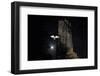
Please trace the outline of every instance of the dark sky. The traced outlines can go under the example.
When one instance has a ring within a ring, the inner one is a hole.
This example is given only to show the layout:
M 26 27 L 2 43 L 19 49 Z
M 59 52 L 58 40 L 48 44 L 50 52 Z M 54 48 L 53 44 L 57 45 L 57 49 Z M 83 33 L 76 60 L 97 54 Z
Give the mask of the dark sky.
M 72 33 L 73 43 L 75 50 L 80 58 L 87 58 L 87 19 L 88 21 L 87 17 L 70 17 L 66 16 L 68 17 L 56 16 L 51 16 L 35 15 L 28 15 L 28 60 L 46 60 L 50 59 L 50 57 L 47 53 L 47 49 L 45 49 L 49 47 L 47 46 L 49 43 L 47 39 L 48 39 L 50 35 L 55 34 L 59 33 L 58 32 L 58 20 L 64 19 L 65 18 L 71 23 L 72 27 Z

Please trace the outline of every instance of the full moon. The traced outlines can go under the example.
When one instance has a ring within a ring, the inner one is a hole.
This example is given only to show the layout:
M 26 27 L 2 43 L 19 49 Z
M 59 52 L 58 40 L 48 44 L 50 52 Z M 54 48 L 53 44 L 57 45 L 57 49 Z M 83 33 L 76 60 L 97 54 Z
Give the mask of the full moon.
M 53 51 L 54 47 L 55 46 L 50 46 L 50 50 L 51 48 Z

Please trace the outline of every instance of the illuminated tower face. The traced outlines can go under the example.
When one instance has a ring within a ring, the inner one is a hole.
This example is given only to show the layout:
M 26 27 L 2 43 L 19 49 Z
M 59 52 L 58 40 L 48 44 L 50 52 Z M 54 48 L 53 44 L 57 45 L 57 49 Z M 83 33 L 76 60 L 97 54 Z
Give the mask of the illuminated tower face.
M 78 57 L 76 53 L 74 52 L 73 47 L 72 37 L 71 24 L 68 20 L 64 19 L 65 20 L 59 20 L 58 23 L 58 34 L 60 38 L 59 39 L 59 48 L 61 45 L 61 49 L 59 50 L 58 48 L 59 51 L 63 51 L 65 53 L 63 54 L 65 58 L 77 58 Z
M 71 27 L 71 23 L 67 22 L 69 21 L 65 19 L 66 20 L 59 20 L 58 23 L 58 34 L 60 37 L 60 41 L 62 44 L 63 45 L 67 48 L 73 48 L 72 38 Z

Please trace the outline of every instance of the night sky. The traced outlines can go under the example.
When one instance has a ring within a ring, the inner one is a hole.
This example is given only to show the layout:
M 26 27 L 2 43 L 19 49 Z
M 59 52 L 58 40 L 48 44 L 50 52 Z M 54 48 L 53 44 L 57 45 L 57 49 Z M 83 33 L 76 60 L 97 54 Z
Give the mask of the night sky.
M 28 15 L 28 60 L 50 60 L 52 59 L 51 55 L 48 54 L 47 49 L 50 42 L 48 41 L 50 36 L 50 35 L 55 34 L 53 35 L 57 35 L 58 31 L 58 20 L 64 19 L 65 18 L 71 23 L 72 27 L 72 35 L 73 45 L 75 50 L 79 57 L 80 58 L 85 58 L 89 57 L 86 55 L 88 54 L 87 51 L 88 53 L 87 48 L 87 31 L 88 27 L 87 29 L 88 24 L 87 26 L 88 18 L 86 17 L 73 17 L 65 16 L 67 17 L 63 16 L 65 17 L 59 16 L 51 16 L 35 15 Z

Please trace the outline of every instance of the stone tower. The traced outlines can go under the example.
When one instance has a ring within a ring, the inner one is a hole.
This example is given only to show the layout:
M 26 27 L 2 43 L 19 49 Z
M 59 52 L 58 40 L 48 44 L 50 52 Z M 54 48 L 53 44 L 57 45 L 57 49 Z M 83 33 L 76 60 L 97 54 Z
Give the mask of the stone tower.
M 64 57 L 69 58 L 77 58 L 78 57 L 76 53 L 74 52 L 73 45 L 72 37 L 71 24 L 68 20 L 64 19 L 65 20 L 59 20 L 58 23 L 58 34 L 60 38 L 59 37 L 60 42 L 66 49 L 66 55 L 65 53 L 66 56 Z

